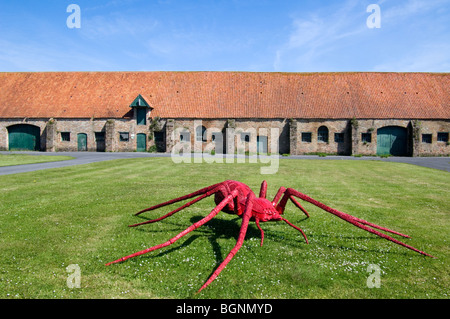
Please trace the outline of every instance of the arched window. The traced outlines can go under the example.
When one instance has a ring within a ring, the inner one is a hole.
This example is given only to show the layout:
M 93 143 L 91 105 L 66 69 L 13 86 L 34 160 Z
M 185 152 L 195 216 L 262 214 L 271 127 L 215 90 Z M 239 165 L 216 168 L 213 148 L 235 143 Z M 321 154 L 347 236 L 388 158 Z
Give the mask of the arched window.
M 328 143 L 329 133 L 328 128 L 325 126 L 320 126 L 318 130 L 318 140 L 319 142 L 323 142 Z
M 206 142 L 206 128 L 203 126 L 198 126 L 196 129 L 196 141 L 202 142 Z

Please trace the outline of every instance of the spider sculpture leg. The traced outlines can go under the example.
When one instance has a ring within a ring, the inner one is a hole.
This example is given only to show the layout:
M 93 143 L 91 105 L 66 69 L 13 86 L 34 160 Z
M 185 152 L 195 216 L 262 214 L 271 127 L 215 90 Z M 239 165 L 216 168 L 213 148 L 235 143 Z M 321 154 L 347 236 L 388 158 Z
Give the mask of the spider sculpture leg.
M 231 260 L 239 250 L 244 242 L 245 236 L 247 232 L 249 221 L 252 213 L 254 194 L 251 192 L 247 198 L 246 209 L 242 216 L 242 221 L 239 236 L 236 244 L 227 256 L 217 268 L 214 272 L 204 284 L 197 292 L 198 293 L 205 288 L 215 279 Z
M 294 196 L 306 201 L 336 216 L 354 225 L 355 226 L 381 237 L 407 248 L 427 256 L 434 257 L 411 246 L 404 243 L 374 229 L 373 228 L 379 229 L 388 232 L 408 238 L 409 236 L 400 233 L 377 225 L 358 218 L 329 207 L 294 189 L 288 188 L 284 193 L 283 197 L 277 206 L 277 211 L 284 211 L 287 200 Z
M 272 202 L 273 205 L 276 206 L 282 195 L 286 193 L 287 189 L 284 187 L 280 187 Z M 309 218 L 309 214 L 295 199 L 292 195 L 288 195 L 288 197 L 294 204 L 296 206 Z M 283 204 L 285 205 L 281 207 L 283 208 L 283 211 L 286 204 Z
M 306 244 L 309 244 L 308 240 L 305 234 L 302 229 L 301 229 L 297 226 L 296 226 L 287 220 L 288 219 L 282 218 L 282 220 L 292 227 L 298 230 L 303 236 L 306 242 Z
M 227 196 L 205 217 L 199 221 L 195 223 L 180 233 L 166 242 L 146 249 L 132 254 L 121 258 L 111 262 L 107 263 L 106 266 L 127 260 L 127 259 L 142 255 L 147 253 L 170 245 L 182 237 L 201 226 L 213 218 L 229 203 L 237 196 L 238 192 L 239 191 L 235 190 Z
M 261 198 L 266 198 L 267 188 L 267 182 L 264 180 L 261 185 L 259 196 Z
M 284 218 L 280 219 L 282 220 L 292 227 L 299 231 L 303 236 L 307 244 L 309 244 L 309 242 L 305 234 L 302 229 L 288 221 L 288 220 Z M 264 232 L 260 225 L 260 220 L 256 218 L 255 217 L 255 222 L 257 226 L 261 233 L 261 239 L 260 244 L 261 248 L 263 246 L 264 236 Z
M 261 185 L 259 196 L 259 198 L 266 198 L 267 190 L 267 182 L 264 180 Z M 273 206 L 275 206 L 281 196 L 286 190 L 284 187 L 281 187 L 277 193 L 274 200 L 271 202 Z M 257 218 L 255 218 L 255 222 L 257 227 L 260 231 L 261 233 L 261 240 L 260 244 L 261 248 L 263 246 L 264 236 L 264 232 L 261 227 L 260 224 L 260 220 Z M 298 227 L 294 225 L 284 218 L 282 218 L 282 220 L 294 228 L 301 232 L 301 233 L 305 239 L 305 240 L 308 245 L 308 240 L 304 232 Z M 294 198 L 290 197 L 291 201 L 293 201 L 297 206 L 298 207 L 303 210 L 305 214 L 309 217 L 308 213 L 295 200 Z
M 261 234 L 261 239 L 260 244 L 261 248 L 263 246 L 264 236 L 264 232 L 260 225 L 260 223 L 259 219 L 255 218 L 255 222 L 256 224 L 258 229 L 260 230 Z
M 202 189 L 190 194 L 168 201 L 151 207 L 143 210 L 134 215 L 138 215 L 144 212 L 150 211 L 165 206 L 190 198 L 200 195 L 200 196 L 176 209 L 158 218 L 135 224 L 128 226 L 130 227 L 134 227 L 150 223 L 153 223 L 164 219 L 199 201 L 216 193 L 221 186 L 222 182 Z

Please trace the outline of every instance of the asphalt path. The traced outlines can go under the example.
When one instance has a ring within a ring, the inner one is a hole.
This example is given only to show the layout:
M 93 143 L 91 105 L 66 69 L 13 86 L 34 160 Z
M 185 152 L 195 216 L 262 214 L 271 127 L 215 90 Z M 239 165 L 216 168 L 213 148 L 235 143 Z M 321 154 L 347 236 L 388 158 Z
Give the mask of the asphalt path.
M 39 170 L 87 164 L 104 161 L 119 159 L 125 159 L 149 157 L 171 157 L 170 153 L 120 152 L 113 152 L 109 153 L 99 152 L 21 152 L 1 151 L 0 154 L 24 154 L 37 155 L 56 156 L 61 155 L 74 157 L 74 159 L 70 160 L 41 163 L 19 165 L 0 167 L 0 175 L 8 175 L 29 172 Z M 450 172 L 450 157 L 390 157 L 386 158 L 376 157 L 330 156 L 321 157 L 310 155 L 306 156 L 296 155 L 291 156 L 279 156 L 284 159 L 333 160 L 368 160 L 405 163 L 436 169 L 444 171 Z

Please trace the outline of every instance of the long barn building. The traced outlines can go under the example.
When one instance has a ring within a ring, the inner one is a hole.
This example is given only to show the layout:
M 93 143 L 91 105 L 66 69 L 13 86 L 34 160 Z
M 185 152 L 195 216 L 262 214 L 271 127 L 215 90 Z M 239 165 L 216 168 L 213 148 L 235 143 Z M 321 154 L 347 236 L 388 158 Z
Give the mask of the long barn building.
M 449 136 L 450 126 L 450 73 L 288 73 L 224 72 L 20 72 L 16 73 L 0 73 L 0 150 L 73 151 L 147 151 L 170 152 L 180 145 L 193 146 L 187 150 L 202 150 L 220 153 L 253 152 L 292 154 L 304 154 L 321 153 L 351 155 L 437 156 L 450 154 Z

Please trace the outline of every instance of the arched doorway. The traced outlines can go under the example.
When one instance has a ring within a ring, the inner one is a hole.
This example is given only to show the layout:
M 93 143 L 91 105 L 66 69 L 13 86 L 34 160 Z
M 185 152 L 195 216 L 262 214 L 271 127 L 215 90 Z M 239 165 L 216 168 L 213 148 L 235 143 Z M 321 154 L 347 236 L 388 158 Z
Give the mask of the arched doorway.
M 383 155 L 406 156 L 407 154 L 407 129 L 399 126 L 387 126 L 381 128 L 377 130 L 377 155 Z
M 40 128 L 36 126 L 28 124 L 16 124 L 8 127 L 8 139 L 9 143 L 8 148 L 10 150 L 19 150 L 40 151 Z

